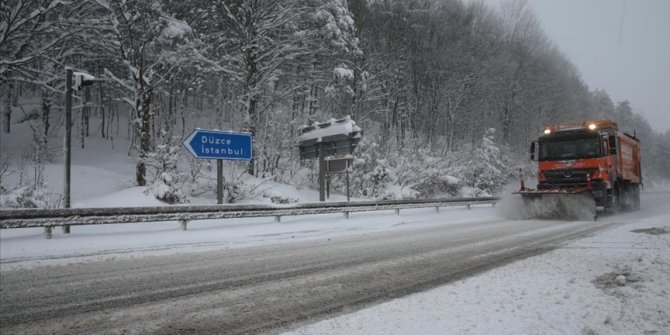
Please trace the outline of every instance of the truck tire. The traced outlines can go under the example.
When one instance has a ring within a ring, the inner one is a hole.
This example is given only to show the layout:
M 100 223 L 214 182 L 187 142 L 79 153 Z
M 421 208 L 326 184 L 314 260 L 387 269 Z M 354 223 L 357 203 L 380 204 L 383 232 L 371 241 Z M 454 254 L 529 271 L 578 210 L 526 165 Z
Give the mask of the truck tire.
M 620 209 L 627 211 L 632 211 L 639 210 L 640 204 L 640 198 L 639 185 L 627 182 L 622 184 L 620 188 Z
M 618 212 L 622 209 L 622 194 L 620 184 L 616 182 L 610 192 L 609 201 L 605 208 L 606 213 L 611 214 Z
M 619 210 L 622 211 L 627 211 L 631 209 L 632 205 L 632 201 L 629 183 L 623 182 L 625 183 L 620 184 L 619 191 L 620 189 L 619 206 Z

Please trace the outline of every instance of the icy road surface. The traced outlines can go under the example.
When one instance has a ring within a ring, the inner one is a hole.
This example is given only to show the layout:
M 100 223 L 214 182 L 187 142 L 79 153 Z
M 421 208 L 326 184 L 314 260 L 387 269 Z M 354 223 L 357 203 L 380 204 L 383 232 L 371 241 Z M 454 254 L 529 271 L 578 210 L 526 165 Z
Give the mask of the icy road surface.
M 330 238 L 205 252 L 175 254 L 7 270 L 1 271 L 0 332 L 4 334 L 21 333 L 43 334 L 135 333 L 183 334 L 188 333 L 224 333 L 228 334 L 273 332 L 392 299 L 438 286 L 520 259 L 535 255 L 595 232 L 635 222 L 664 209 L 670 197 L 654 195 L 645 202 L 645 211 L 602 218 L 595 222 L 523 221 L 480 218 L 457 224 L 433 225 L 351 235 L 335 235 Z

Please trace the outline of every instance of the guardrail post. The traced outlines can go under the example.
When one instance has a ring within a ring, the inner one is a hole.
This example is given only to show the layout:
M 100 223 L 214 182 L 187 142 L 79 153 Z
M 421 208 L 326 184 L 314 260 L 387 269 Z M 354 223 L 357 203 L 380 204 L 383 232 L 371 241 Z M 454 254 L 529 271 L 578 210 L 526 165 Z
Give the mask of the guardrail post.
M 398 215 L 400 214 L 400 209 L 398 208 L 395 209 L 395 214 Z
M 63 225 L 62 228 L 62 232 L 65 234 L 70 234 L 70 225 Z
M 188 220 L 184 219 L 181 219 L 180 221 L 181 229 L 184 231 L 188 230 L 187 229 Z
M 466 204 L 466 207 L 469 211 L 471 208 L 471 204 Z
M 349 212 L 347 211 L 345 211 L 344 214 L 345 219 L 349 219 Z
M 46 239 L 51 239 L 52 237 L 52 226 L 45 226 L 44 233 Z
M 274 217 L 275 221 L 276 222 L 281 222 L 281 216 L 279 215 L 277 215 Z
M 435 213 L 439 213 L 440 211 L 439 206 L 435 206 Z

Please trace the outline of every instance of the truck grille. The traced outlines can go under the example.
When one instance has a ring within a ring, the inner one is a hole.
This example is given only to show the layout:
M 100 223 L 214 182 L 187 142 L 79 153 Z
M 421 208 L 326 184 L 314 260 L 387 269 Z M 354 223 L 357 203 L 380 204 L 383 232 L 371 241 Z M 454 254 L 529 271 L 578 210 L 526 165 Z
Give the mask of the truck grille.
M 555 170 L 548 170 L 543 172 L 547 183 L 554 184 L 585 184 L 587 181 L 587 175 L 595 173 L 595 169 L 559 169 Z

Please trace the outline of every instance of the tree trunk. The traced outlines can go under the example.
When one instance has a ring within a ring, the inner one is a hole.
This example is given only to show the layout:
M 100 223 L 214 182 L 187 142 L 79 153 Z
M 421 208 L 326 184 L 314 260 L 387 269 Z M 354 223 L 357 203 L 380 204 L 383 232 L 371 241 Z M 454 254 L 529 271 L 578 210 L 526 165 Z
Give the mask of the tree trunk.
M 36 132 L 35 136 L 37 141 L 36 145 L 35 160 L 35 188 L 42 188 L 44 184 L 44 164 L 46 160 L 48 140 L 49 121 L 49 117 L 52 105 L 50 93 L 44 90 L 42 94 L 41 124 L 34 131 Z
M 13 87 L 12 82 L 8 80 L 6 83 L 7 88 L 5 98 L 5 102 L 4 100 L 5 106 L 3 127 L 3 131 L 6 133 L 10 133 L 11 114 L 12 100 L 12 95 Z
M 85 129 L 85 136 L 87 137 L 89 136 L 90 124 L 91 107 L 87 105 L 89 104 L 88 103 L 91 99 L 91 94 L 89 89 L 86 89 L 85 92 L 85 102 L 84 100 L 85 105 L 84 109 Z
M 100 126 L 100 131 L 102 138 L 105 138 L 105 125 L 107 115 L 105 113 L 105 96 L 102 90 L 103 89 L 97 89 L 100 94 L 100 121 L 101 119 L 102 123 Z
M 45 148 L 47 147 L 48 139 L 48 133 L 50 126 L 50 113 L 52 102 L 51 98 L 50 93 L 46 92 L 43 95 L 43 103 L 42 114 L 41 116 L 43 129 L 42 136 L 42 140 Z
M 253 153 L 257 152 L 256 147 L 255 149 L 256 144 L 255 137 L 256 129 L 256 125 L 258 118 L 257 114 L 256 116 L 257 98 L 254 96 L 252 96 L 249 102 L 249 107 L 248 111 L 249 117 L 249 131 L 252 137 L 252 158 L 249 162 L 247 169 L 247 171 L 250 175 L 254 176 L 256 171 L 255 170 L 255 158 Z
M 317 105 L 317 85 L 315 84 L 311 84 L 310 89 L 310 94 L 308 100 L 308 112 L 310 116 L 315 116 L 317 111 L 318 106 Z
M 146 178 L 146 159 L 150 149 L 150 141 L 151 137 L 150 130 L 150 126 L 152 94 L 152 89 L 142 85 L 140 88 L 139 106 L 138 111 L 140 120 L 139 145 L 139 155 L 136 167 L 136 181 L 139 186 L 146 186 L 147 181 Z
M 250 48 L 246 50 L 245 60 L 247 71 L 245 80 L 248 98 L 248 113 L 249 131 L 252 137 L 252 158 L 249 162 L 247 170 L 250 175 L 255 176 L 255 159 L 253 153 L 255 151 L 256 141 L 254 140 L 256 129 L 261 118 L 257 115 L 257 109 L 258 95 L 257 91 L 258 87 L 257 77 L 258 67 L 258 60 L 255 52 L 255 48 Z
M 87 106 L 87 104 L 90 99 L 90 94 L 87 89 L 83 97 L 85 97 L 83 102 L 84 106 L 81 113 L 80 128 L 80 134 L 81 148 L 84 149 L 85 147 L 85 139 L 88 135 L 89 118 L 90 112 L 90 107 Z
M 502 126 L 503 130 L 503 143 L 505 144 L 509 144 L 510 134 L 511 128 L 510 130 L 511 120 L 511 108 L 509 105 L 505 105 L 503 108 Z

